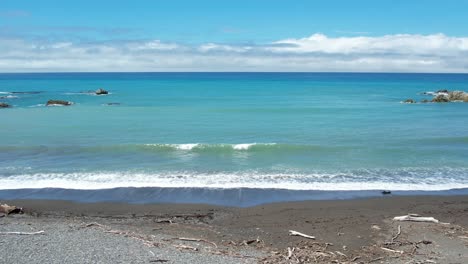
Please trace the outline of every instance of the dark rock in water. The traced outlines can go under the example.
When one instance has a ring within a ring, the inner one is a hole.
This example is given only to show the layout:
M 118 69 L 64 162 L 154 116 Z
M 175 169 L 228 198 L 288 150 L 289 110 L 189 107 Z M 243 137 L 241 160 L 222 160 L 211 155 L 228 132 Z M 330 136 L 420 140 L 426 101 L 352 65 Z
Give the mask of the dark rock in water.
M 437 95 L 437 96 L 433 98 L 431 102 L 441 103 L 442 102 L 449 102 L 449 100 L 447 96 L 448 95 L 441 94 Z
M 448 93 L 450 92 L 446 89 L 442 89 L 444 90 L 439 90 L 435 92 L 437 93 Z
M 402 102 L 404 103 L 408 103 L 409 104 L 416 103 L 416 101 L 412 99 L 406 99 L 406 100 Z
M 107 95 L 108 93 L 109 92 L 103 89 L 99 89 L 95 91 L 95 94 L 98 95 Z
M 45 104 L 48 106 L 55 105 L 59 105 L 68 106 L 72 105 L 72 103 L 68 101 L 58 100 L 50 100 Z
M 422 103 L 429 103 L 430 101 L 426 99 L 425 99 L 420 102 Z
M 389 191 L 385 190 L 381 192 L 383 195 L 387 195 L 391 194 L 391 191 Z
M 117 105 L 121 105 L 121 103 L 107 103 L 106 105 L 110 106 Z
M 11 106 L 10 105 L 6 103 L 0 102 L 0 108 L 10 108 Z
M 27 91 L 23 92 L 11 92 L 11 94 L 39 94 L 43 92 L 41 91 Z

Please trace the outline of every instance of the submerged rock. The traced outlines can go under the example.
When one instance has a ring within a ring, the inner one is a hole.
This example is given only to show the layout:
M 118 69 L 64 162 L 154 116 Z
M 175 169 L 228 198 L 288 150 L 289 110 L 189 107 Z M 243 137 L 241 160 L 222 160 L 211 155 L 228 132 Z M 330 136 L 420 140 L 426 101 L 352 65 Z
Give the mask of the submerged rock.
M 449 102 L 448 96 L 443 94 L 441 94 L 437 95 L 437 96 L 433 98 L 431 102 L 441 103 L 442 102 Z
M 411 104 L 416 103 L 416 101 L 412 99 L 407 99 L 402 102 L 405 103 Z
M 72 105 L 72 102 L 60 100 L 49 100 L 46 104 L 46 106 L 61 105 L 65 106 L 69 106 Z
M 99 89 L 95 91 L 95 94 L 98 95 L 107 95 L 108 93 L 109 92 L 103 89 Z
M 112 102 L 110 103 L 105 104 L 109 106 L 121 105 L 121 103 L 116 102 Z
M 425 99 L 420 102 L 422 103 L 429 103 L 430 101 L 426 99 Z
M 436 91 L 437 94 L 442 93 L 446 93 L 446 94 L 450 92 L 446 89 L 442 89 L 444 90 L 440 90 Z
M 10 108 L 11 106 L 10 105 L 6 103 L 0 102 L 0 108 Z

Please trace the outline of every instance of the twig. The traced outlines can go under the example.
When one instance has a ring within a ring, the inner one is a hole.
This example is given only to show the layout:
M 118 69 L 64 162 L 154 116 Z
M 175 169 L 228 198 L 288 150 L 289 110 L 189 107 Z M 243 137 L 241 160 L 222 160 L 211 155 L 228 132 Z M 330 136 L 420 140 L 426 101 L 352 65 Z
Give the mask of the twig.
M 354 257 L 351 261 L 351 262 L 355 262 L 357 260 L 361 258 L 361 256 L 358 256 Z
M 393 243 L 395 239 L 399 238 L 398 237 L 401 233 L 401 225 L 398 225 L 398 230 L 397 234 L 393 237 L 392 236 L 391 242 Z
M 393 250 L 388 248 L 382 247 L 380 248 L 383 250 L 389 252 L 403 254 L 404 252 L 405 251 Z
M 187 249 L 195 251 L 198 251 L 198 248 L 193 247 L 185 245 L 172 245 L 175 247 L 181 249 Z
M 289 235 L 292 236 L 299 236 L 310 239 L 315 239 L 315 237 L 313 236 L 307 235 L 293 230 L 289 230 Z
M 384 259 L 384 257 L 379 257 L 374 259 L 373 259 L 369 261 L 369 263 L 377 261 Z
M 43 234 L 46 232 L 42 230 L 43 231 L 31 232 L 0 232 L 0 235 L 34 235 Z
M 216 248 L 218 248 L 217 244 L 213 242 L 203 239 L 193 238 L 186 238 L 182 237 L 180 238 L 176 238 L 176 239 L 184 241 L 188 241 L 201 242 L 205 242 L 211 244 Z

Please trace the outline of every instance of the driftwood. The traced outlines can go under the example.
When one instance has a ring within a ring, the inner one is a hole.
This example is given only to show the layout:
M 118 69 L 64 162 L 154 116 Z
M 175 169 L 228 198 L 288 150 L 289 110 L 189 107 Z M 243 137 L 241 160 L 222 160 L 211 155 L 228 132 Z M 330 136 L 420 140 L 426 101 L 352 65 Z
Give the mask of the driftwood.
M 439 223 L 440 221 L 432 217 L 421 217 L 418 215 L 414 214 L 411 214 L 403 216 L 398 216 L 393 218 L 394 221 L 405 221 L 422 222 L 426 222 Z
M 176 239 L 184 241 L 202 242 L 209 243 L 207 244 L 211 244 L 216 248 L 218 248 L 217 244 L 213 242 L 203 239 L 193 238 L 186 238 L 182 237 L 180 238 L 176 238 Z
M 310 239 L 315 239 L 315 237 L 313 236 L 307 235 L 293 230 L 289 230 L 289 235 L 292 236 L 298 236 Z
M 0 232 L 0 235 L 36 235 L 43 234 L 46 232 L 44 231 L 38 231 L 36 232 Z
M 405 252 L 403 251 L 390 249 L 385 247 L 381 247 L 382 250 L 389 252 L 402 254 Z
M 175 247 L 181 249 L 186 249 L 196 251 L 198 251 L 198 248 L 185 245 L 172 245 Z
M 14 206 L 10 206 L 6 204 L 0 204 L 0 213 L 7 214 L 5 215 L 16 214 L 20 214 L 24 213 L 22 208 Z

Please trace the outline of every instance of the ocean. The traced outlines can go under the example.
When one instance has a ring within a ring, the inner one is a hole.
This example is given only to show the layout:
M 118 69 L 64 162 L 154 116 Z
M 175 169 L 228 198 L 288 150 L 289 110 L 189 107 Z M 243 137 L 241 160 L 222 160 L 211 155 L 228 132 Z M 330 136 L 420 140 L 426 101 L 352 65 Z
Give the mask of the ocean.
M 0 74 L 0 102 L 11 104 L 12 108 L 0 109 L 0 198 L 42 198 L 87 201 L 172 202 L 198 202 L 234 205 L 249 205 L 272 201 L 359 197 L 363 195 L 380 195 L 380 190 L 390 190 L 395 194 L 415 193 L 460 192 L 468 189 L 468 103 L 431 103 L 403 104 L 403 100 L 410 98 L 419 100 L 432 98 L 421 93 L 443 89 L 468 91 L 468 74 L 389 74 L 367 73 L 36 73 L 32 74 Z M 73 101 L 73 106 L 44 106 L 49 98 Z M 100 88 L 107 89 L 111 94 L 98 96 L 90 92 Z

